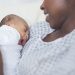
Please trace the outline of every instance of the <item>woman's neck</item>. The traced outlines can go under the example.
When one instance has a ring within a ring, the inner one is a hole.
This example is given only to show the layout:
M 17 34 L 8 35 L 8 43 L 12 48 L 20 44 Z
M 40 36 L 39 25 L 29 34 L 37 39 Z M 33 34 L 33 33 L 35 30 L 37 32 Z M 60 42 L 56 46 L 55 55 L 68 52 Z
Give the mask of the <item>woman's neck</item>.
M 71 16 L 71 17 L 67 19 L 67 20 L 63 25 L 61 29 L 60 28 L 61 33 L 65 34 L 69 33 L 73 30 L 75 29 L 75 16 Z
M 61 28 L 56 30 L 53 32 L 47 35 L 43 40 L 43 41 L 48 42 L 55 40 L 59 38 L 61 38 L 68 34 L 69 33 L 73 30 L 75 29 L 75 17 L 74 16 L 72 17 L 71 15 L 71 17 L 67 19 Z

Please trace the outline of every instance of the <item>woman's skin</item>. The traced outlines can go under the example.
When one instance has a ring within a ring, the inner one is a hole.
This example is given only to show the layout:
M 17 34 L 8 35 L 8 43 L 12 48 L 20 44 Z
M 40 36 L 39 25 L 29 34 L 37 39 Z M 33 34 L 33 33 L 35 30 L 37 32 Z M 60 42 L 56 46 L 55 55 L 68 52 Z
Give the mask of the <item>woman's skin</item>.
M 52 33 L 47 35 L 43 40 L 43 41 L 48 42 L 52 41 L 56 39 L 64 36 L 69 33 L 74 29 L 75 29 L 75 0 L 44 0 L 41 6 L 41 9 L 45 12 L 43 13 L 47 15 L 46 20 L 46 21 L 50 23 L 50 26 L 54 29 L 56 30 Z
M 1 51 L 0 53 L 0 75 L 3 75 L 3 65 L 2 58 Z

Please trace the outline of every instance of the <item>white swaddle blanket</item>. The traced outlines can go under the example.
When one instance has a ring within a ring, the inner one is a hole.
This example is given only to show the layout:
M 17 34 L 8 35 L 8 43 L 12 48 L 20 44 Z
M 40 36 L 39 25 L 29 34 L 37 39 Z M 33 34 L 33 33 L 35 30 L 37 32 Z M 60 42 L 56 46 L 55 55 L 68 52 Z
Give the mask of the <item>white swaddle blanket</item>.
M 18 63 L 20 56 L 20 52 L 22 48 L 22 46 L 17 44 L 19 43 L 18 42 L 20 38 L 20 34 L 18 33 L 16 29 L 13 28 L 6 25 L 2 25 L 4 26 L 0 27 L 0 49 L 2 53 L 4 66 L 4 75 L 16 75 L 16 67 Z

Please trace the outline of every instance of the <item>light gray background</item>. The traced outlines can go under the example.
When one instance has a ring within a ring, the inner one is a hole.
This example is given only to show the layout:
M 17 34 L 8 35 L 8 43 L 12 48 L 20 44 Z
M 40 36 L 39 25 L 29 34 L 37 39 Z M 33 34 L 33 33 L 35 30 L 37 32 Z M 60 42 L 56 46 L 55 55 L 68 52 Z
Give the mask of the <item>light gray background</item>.
M 9 14 L 16 14 L 24 18 L 29 24 L 29 25 L 33 24 L 38 21 L 44 20 L 45 17 L 44 16 L 42 13 L 44 13 L 40 10 L 40 6 L 43 0 L 0 0 L 0 20 L 5 16 Z

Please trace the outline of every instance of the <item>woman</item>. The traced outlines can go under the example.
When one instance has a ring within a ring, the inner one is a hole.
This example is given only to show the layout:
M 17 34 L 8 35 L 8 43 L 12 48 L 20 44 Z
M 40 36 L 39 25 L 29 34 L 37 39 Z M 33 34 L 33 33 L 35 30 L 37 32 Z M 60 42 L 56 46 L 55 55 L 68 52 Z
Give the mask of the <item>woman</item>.
M 40 24 L 34 25 L 36 26 L 31 27 L 30 32 L 30 38 L 26 45 L 24 47 L 22 54 L 22 56 L 19 63 L 17 71 L 18 71 L 18 75 L 75 75 L 75 0 L 44 0 L 43 4 L 41 5 L 41 9 L 44 10 L 44 14 L 46 14 L 47 15 L 46 20 L 49 23 L 44 23 L 44 22 Z

